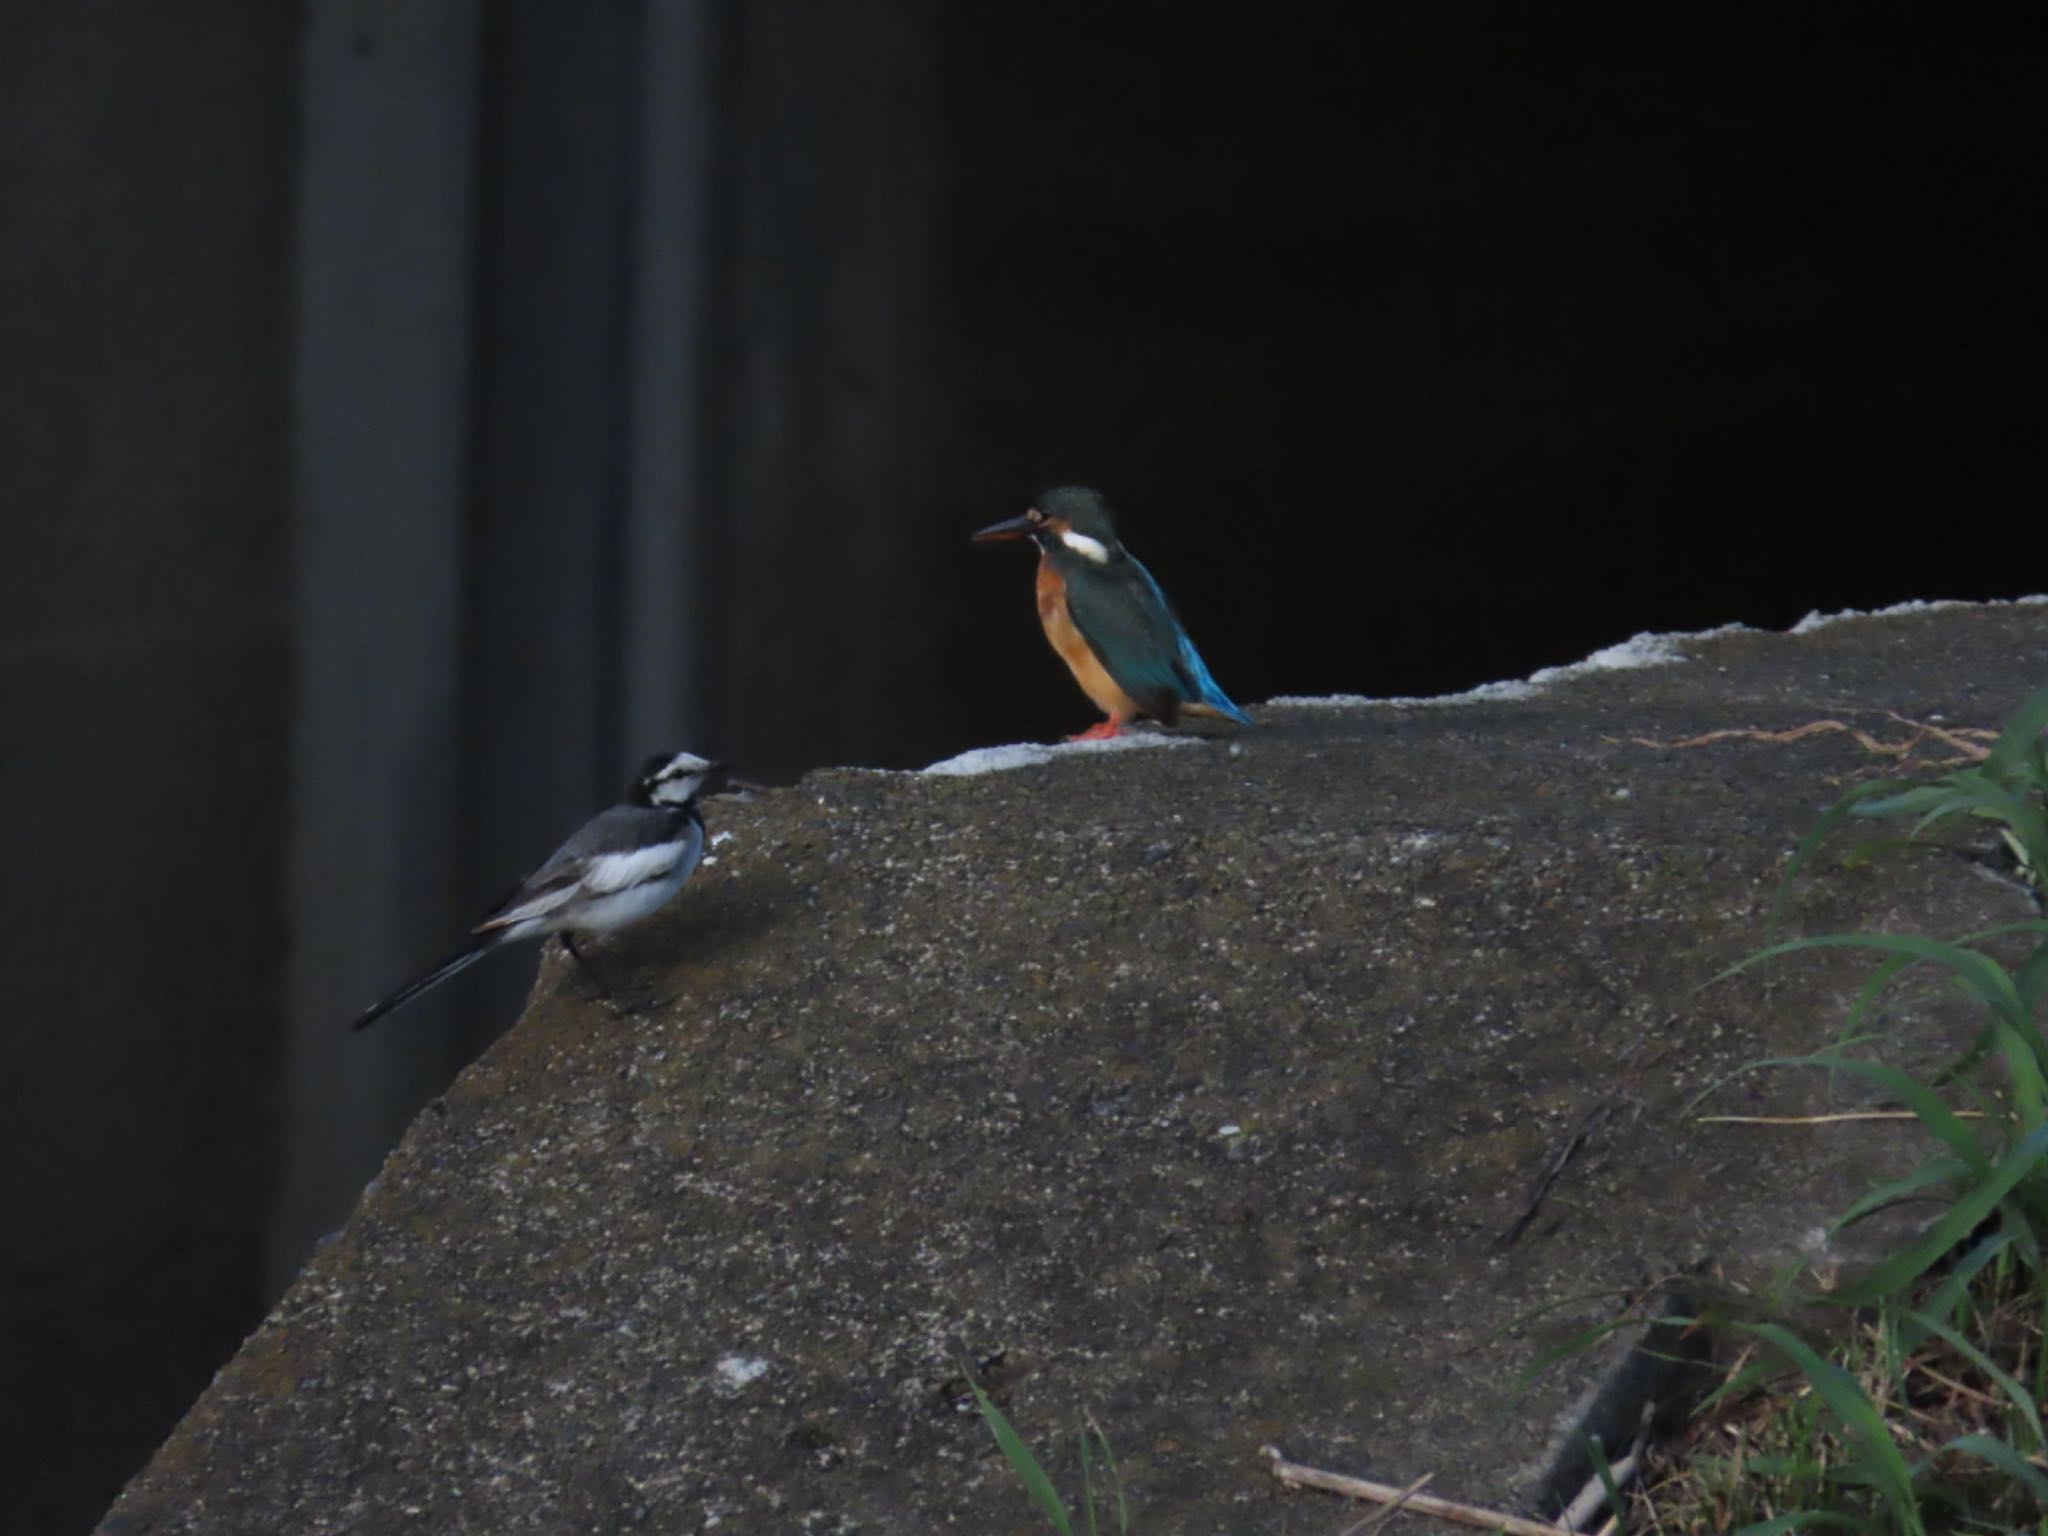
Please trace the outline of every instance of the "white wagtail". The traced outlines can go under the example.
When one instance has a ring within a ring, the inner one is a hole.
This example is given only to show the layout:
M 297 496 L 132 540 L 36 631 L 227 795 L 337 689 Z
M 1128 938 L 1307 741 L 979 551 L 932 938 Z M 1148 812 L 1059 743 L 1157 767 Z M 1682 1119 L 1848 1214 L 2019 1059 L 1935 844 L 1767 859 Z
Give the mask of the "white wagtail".
M 650 758 L 623 803 L 591 818 L 473 929 L 473 941 L 422 976 L 365 1010 L 352 1026 L 359 1031 L 506 943 L 560 933 L 572 958 L 596 981 L 574 944 L 574 935 L 610 933 L 645 918 L 672 899 L 699 863 L 705 848 L 705 829 L 696 801 L 701 790 L 725 766 L 685 752 Z

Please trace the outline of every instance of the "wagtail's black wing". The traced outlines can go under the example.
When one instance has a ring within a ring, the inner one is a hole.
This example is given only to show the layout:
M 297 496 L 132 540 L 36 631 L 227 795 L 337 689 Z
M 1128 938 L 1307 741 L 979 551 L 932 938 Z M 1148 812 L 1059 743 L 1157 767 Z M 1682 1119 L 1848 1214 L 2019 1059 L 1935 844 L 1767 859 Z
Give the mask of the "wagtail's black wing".
M 565 909 L 584 897 L 612 894 L 638 884 L 666 877 L 688 859 L 692 863 L 702 850 L 702 824 L 687 812 L 672 808 L 615 806 L 589 821 L 474 928 L 477 933 L 495 932 L 534 920 L 547 924 L 566 915 Z

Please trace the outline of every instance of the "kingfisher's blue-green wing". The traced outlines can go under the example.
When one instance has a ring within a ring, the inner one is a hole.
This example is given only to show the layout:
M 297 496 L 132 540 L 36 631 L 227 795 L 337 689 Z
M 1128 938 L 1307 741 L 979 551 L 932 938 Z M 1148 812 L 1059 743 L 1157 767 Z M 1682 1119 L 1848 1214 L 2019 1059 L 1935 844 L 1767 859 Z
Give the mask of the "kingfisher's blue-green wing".
M 1171 721 L 1187 696 L 1187 684 L 1178 671 L 1179 628 L 1158 592 L 1129 559 L 1104 567 L 1084 560 L 1063 562 L 1066 604 L 1073 623 L 1110 676 L 1147 714 Z
M 1183 705 L 1201 704 L 1246 724 L 1250 719 L 1216 686 L 1154 580 L 1140 563 L 1128 556 L 1106 567 L 1083 560 L 1063 564 L 1066 600 L 1073 622 L 1113 680 L 1148 713 L 1171 723 Z

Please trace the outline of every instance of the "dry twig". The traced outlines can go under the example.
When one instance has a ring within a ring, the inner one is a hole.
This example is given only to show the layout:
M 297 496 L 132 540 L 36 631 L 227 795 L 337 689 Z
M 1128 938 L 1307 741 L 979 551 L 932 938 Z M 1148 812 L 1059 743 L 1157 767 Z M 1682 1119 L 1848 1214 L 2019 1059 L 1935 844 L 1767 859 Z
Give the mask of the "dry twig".
M 1811 1126 L 1855 1122 L 1882 1121 L 1910 1121 L 1918 1118 L 1917 1112 L 1909 1110 L 1867 1110 L 1800 1116 L 1769 1116 L 1719 1115 L 1698 1117 L 1700 1123 L 1765 1125 L 1770 1126 Z M 1958 1110 L 1953 1112 L 1958 1119 L 1982 1119 L 1983 1111 Z
M 1496 1240 L 1496 1247 L 1507 1247 L 1515 1243 L 1537 1216 L 1549 1192 L 1571 1160 L 1594 1132 L 1613 1114 L 1616 1106 L 1610 1101 L 1599 1105 L 1583 1119 L 1574 1132 L 1548 1161 L 1520 1215 Z
M 1508 1532 L 1512 1536 L 1559 1536 L 1562 1527 L 1416 1492 L 1415 1485 L 1405 1489 L 1287 1462 L 1274 1446 L 1264 1449 L 1273 1473 L 1286 1486 L 1315 1488 L 1370 1502 L 1388 1504 L 1402 1501 L 1408 1510 L 1488 1530 Z
M 1888 717 L 1911 732 L 1903 741 L 1885 742 L 1864 729 L 1841 720 L 1823 719 L 1776 731 L 1753 728 L 1726 728 L 1671 742 L 1642 737 L 1629 738 L 1635 744 L 1661 750 L 1685 750 L 1732 740 L 1784 744 L 1822 733 L 1846 733 L 1869 753 L 1903 761 L 1926 740 L 1939 742 L 1959 755 L 1935 766 L 1947 766 L 1983 760 L 1990 750 L 1984 743 L 1996 740 L 1996 732 L 1978 728 L 1948 728 L 1888 712 Z

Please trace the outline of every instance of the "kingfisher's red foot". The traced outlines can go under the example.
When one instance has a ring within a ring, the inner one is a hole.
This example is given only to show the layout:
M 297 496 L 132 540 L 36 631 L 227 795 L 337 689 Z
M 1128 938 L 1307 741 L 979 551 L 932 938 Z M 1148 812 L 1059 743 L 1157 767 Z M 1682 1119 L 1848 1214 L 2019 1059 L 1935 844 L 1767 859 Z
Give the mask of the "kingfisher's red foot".
M 1122 723 L 1114 718 L 1110 718 L 1085 731 L 1065 738 L 1069 742 L 1104 740 L 1116 737 L 1121 733 Z

